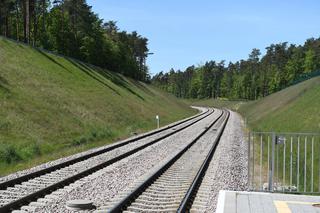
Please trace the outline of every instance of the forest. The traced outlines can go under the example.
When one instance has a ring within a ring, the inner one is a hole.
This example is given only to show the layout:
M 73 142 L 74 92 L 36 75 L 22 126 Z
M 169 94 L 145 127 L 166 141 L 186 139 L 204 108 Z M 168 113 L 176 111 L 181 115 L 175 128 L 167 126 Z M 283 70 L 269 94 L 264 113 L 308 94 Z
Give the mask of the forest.
M 148 68 L 146 65 L 146 59 L 149 54 L 148 45 L 148 39 L 135 32 L 120 31 L 115 21 L 109 21 L 105 22 L 95 14 L 85 0 L 0 0 L 0 35 L 17 41 L 26 43 L 38 48 L 44 49 L 59 54 L 83 61 L 130 77 L 142 81 L 149 81 L 150 79 Z
M 280 90 L 300 80 L 316 75 L 320 75 L 320 39 L 311 38 L 306 40 L 303 45 L 296 45 L 285 42 L 277 44 L 272 44 L 266 48 L 266 52 L 263 56 L 260 50 L 255 48 L 249 55 L 248 59 L 226 64 L 226 61 L 209 61 L 199 66 L 189 66 L 185 71 L 171 69 L 169 72 L 161 72 L 155 75 L 152 79 L 152 83 L 164 90 L 171 93 L 180 98 L 219 98 L 255 100 Z
M 148 47 L 148 39 L 135 32 L 120 31 L 115 21 L 105 21 L 99 18 L 85 0 L 0 0 L 0 35 L 17 41 L 26 43 L 36 47 L 76 59 L 119 73 L 137 80 L 149 82 L 151 78 L 146 63 L 146 59 L 150 53 Z M 266 96 L 283 88 L 300 78 L 320 70 L 320 39 L 310 38 L 302 45 L 289 44 L 285 42 L 277 44 L 272 44 L 266 48 L 266 52 L 263 56 L 258 48 L 253 49 L 248 58 L 236 62 L 216 61 L 212 60 L 197 66 L 193 65 L 184 70 L 169 70 L 158 73 L 152 79 L 152 83 L 164 90 L 182 98 L 216 98 L 220 97 L 232 99 L 248 99 L 252 100 Z

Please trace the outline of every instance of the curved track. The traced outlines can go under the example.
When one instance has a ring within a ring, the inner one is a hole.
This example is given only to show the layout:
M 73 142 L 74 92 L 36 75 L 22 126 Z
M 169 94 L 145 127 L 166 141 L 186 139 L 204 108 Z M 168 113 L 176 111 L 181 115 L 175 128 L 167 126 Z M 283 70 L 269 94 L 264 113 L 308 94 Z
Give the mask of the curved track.
M 208 110 L 204 112 L 192 117 L 154 131 L 121 142 L 82 156 L 56 165 L 48 168 L 44 169 L 4 182 L 0 183 L 0 212 L 7 212 L 18 208 L 50 193 L 55 190 L 63 187 L 79 179 L 127 157 L 151 145 L 156 143 L 193 125 L 212 114 L 214 110 Z M 121 151 L 121 148 L 127 145 L 130 145 L 130 150 L 125 152 Z M 107 155 L 111 152 L 117 152 L 117 157 L 112 157 Z
M 189 211 L 195 196 L 218 144 L 229 117 L 229 111 L 222 111 L 219 117 L 215 120 L 193 140 L 169 160 L 161 166 L 148 177 L 134 188 L 129 189 L 127 194 L 124 193 L 111 203 L 104 209 L 97 210 L 97 212 L 145 212 L 185 212 Z M 208 138 L 208 132 L 214 135 L 214 140 Z

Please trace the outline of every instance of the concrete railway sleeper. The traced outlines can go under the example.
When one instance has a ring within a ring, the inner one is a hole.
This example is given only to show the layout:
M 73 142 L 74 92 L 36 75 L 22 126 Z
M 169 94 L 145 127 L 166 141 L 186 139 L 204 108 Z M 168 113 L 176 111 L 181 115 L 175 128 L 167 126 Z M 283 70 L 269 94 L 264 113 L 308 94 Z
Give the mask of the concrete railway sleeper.
M 18 209 L 22 206 L 43 197 L 58 189 L 62 188 L 78 180 L 112 164 L 148 147 L 199 122 L 213 113 L 212 108 L 204 112 L 192 117 L 165 127 L 161 129 L 153 131 L 131 139 L 126 140 L 98 151 L 63 163 L 37 172 L 1 183 L 0 198 L 0 213 Z M 130 143 L 130 150 L 125 152 L 121 151 L 121 148 Z M 111 157 L 108 155 L 111 151 L 117 153 L 116 157 Z

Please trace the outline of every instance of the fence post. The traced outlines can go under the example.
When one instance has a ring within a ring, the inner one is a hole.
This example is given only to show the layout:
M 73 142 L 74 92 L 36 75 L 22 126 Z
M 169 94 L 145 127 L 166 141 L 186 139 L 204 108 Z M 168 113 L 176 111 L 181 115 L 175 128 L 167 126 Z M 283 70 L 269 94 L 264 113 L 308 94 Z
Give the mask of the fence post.
M 250 175 L 250 150 L 251 136 L 251 132 L 249 132 L 248 135 L 248 172 L 247 170 L 248 174 L 247 173 L 248 177 L 247 179 L 248 181 L 248 187 L 250 192 L 252 189 L 252 187 Z
M 271 167 L 269 169 L 269 173 L 268 188 L 269 188 L 268 190 L 272 192 L 274 191 L 274 186 L 273 188 L 274 182 L 273 184 L 274 170 L 274 164 L 275 152 L 276 136 L 274 132 L 272 134 L 272 139 L 271 156 L 270 163 Z
M 260 190 L 263 190 L 262 177 L 262 169 L 263 153 L 263 143 L 262 138 L 262 134 L 261 132 L 260 139 L 260 166 L 259 177 L 260 175 L 259 180 L 259 184 L 260 186 L 259 185 Z

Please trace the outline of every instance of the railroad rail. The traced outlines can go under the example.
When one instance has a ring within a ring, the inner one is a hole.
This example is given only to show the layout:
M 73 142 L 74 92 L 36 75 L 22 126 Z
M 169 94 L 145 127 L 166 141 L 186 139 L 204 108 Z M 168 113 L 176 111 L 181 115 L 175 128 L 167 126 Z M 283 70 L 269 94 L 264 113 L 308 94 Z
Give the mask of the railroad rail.
M 224 110 L 214 121 L 193 140 L 169 160 L 161 166 L 143 181 L 133 188 L 129 189 L 127 195 L 124 194 L 105 207 L 108 209 L 100 209 L 96 212 L 109 212 L 113 213 L 120 212 L 188 212 L 191 208 L 193 200 L 201 183 L 221 137 L 230 115 L 229 111 Z M 206 138 L 206 134 L 211 130 L 214 135 L 214 140 Z
M 72 183 L 101 169 L 144 149 L 149 146 L 158 142 L 191 126 L 202 120 L 212 114 L 214 110 L 210 109 L 199 114 L 159 129 L 121 142 L 82 156 L 64 162 L 17 178 L 9 180 L 0 184 L 0 213 L 18 209 L 22 206 L 49 194 L 53 191 L 63 187 Z M 120 152 L 115 157 L 111 157 L 107 155 L 112 151 L 119 151 L 117 149 L 129 144 L 130 144 L 130 151 Z

